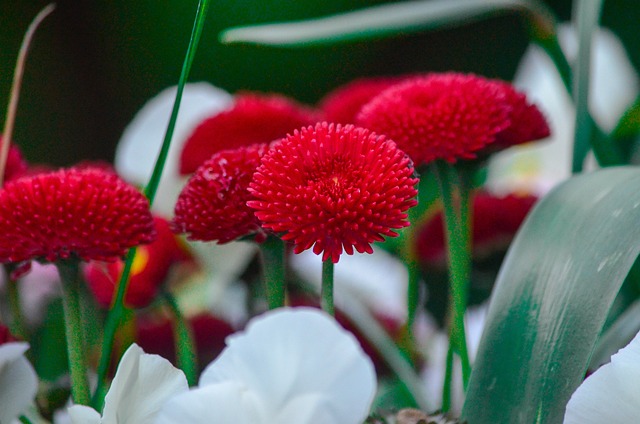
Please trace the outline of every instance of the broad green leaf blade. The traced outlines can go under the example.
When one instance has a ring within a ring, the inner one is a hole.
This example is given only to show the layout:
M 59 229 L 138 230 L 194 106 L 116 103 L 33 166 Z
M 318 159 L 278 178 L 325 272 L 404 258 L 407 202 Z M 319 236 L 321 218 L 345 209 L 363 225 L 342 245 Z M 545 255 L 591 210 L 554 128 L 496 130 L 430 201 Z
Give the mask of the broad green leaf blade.
M 640 250 L 640 168 L 615 167 L 580 176 L 566 182 L 552 192 L 536 206 L 518 234 L 505 260 L 495 287 L 486 324 L 471 379 L 463 414 L 470 424 L 494 423 L 562 423 L 566 403 L 577 386 L 581 383 L 597 338 L 613 301 Z
M 389 4 L 322 18 L 289 23 L 260 25 L 232 28 L 222 32 L 219 39 L 224 43 L 236 43 L 241 42 L 285 46 L 303 46 L 333 43 L 337 41 L 363 40 L 391 35 L 406 34 L 449 25 L 462 25 L 498 13 L 517 11 L 526 15 L 530 23 L 540 32 L 548 34 L 553 32 L 554 22 L 553 16 L 543 3 L 533 0 L 424 0 Z

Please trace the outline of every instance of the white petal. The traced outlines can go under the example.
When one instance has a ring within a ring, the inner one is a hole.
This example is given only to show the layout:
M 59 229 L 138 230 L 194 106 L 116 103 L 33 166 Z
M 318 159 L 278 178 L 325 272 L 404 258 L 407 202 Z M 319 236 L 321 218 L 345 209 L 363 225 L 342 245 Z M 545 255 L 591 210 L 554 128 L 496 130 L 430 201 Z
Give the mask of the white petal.
M 611 357 L 611 362 L 602 366 L 582 383 L 574 393 L 568 403 L 564 420 L 564 424 L 628 423 L 637 422 L 640 415 L 640 332 L 630 344 Z
M 153 423 L 158 412 L 167 399 L 189 389 L 184 373 L 172 366 L 170 362 L 158 355 L 147 354 L 137 345 L 133 343 L 123 355 L 110 388 L 106 396 L 103 414 L 103 423 L 108 424 L 138 424 Z
M 145 104 L 125 130 L 116 150 L 115 167 L 124 178 L 137 185 L 145 185 L 150 177 L 163 140 L 175 98 L 176 86 L 163 91 Z M 205 118 L 223 110 L 231 104 L 232 98 L 228 93 L 209 84 L 204 82 L 188 84 L 185 87 L 168 157 L 156 198 L 154 209 L 166 216 L 172 216 L 176 198 L 186 179 L 179 177 L 178 170 L 179 156 L 183 145 L 193 129 Z
M 29 405 L 33 402 L 37 388 L 37 377 L 33 368 L 23 354 L 28 349 L 29 345 L 23 342 L 10 342 L 0 346 L 0 423 L 9 423 L 22 414 Z
M 245 332 L 227 337 L 227 347 L 216 361 L 207 367 L 200 378 L 200 386 L 228 381 L 241 382 L 263 399 L 271 417 L 275 417 L 304 397 L 322 402 L 321 414 L 332 418 L 326 423 L 345 424 L 360 424 L 367 416 L 376 388 L 375 372 L 371 361 L 363 352 L 356 339 L 337 324 L 335 320 L 322 311 L 310 308 L 285 308 L 268 312 L 250 321 Z M 295 409 L 300 415 L 291 416 L 300 424 L 314 422 L 305 420 L 310 404 L 305 411 Z
M 159 414 L 156 424 L 180 424 L 184 423 L 197 424 L 266 424 L 285 424 L 279 421 L 269 421 L 265 415 L 264 406 L 256 395 L 247 390 L 245 386 L 237 382 L 226 382 L 198 388 L 174 397 L 168 401 Z
M 101 424 L 101 418 L 99 413 L 91 407 L 79 405 L 75 405 L 68 408 L 67 410 L 70 420 L 72 424 Z

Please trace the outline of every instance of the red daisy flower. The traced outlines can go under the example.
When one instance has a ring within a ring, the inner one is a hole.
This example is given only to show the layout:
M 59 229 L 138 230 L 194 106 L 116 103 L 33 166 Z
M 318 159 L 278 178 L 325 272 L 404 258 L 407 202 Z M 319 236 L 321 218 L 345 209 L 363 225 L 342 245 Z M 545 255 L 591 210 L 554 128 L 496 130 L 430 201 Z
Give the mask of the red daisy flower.
M 503 82 L 490 80 L 473 75 L 446 73 L 413 78 L 385 90 L 363 107 L 357 119 L 360 124 L 390 137 L 419 164 L 426 164 L 438 158 L 453 163 L 461 159 L 474 159 L 484 148 L 493 149 L 532 140 L 528 137 L 548 134 L 548 128 L 544 119 L 535 106 L 528 105 L 524 96 Z M 532 119 L 532 122 L 514 122 L 519 119 Z M 493 144 L 499 140 L 501 144 Z
M 156 298 L 159 288 L 165 283 L 174 264 L 192 259 L 190 254 L 173 233 L 167 220 L 156 216 L 154 220 L 158 236 L 156 240 L 149 244 L 138 248 L 124 300 L 125 305 L 130 308 L 142 308 L 147 306 Z M 107 309 L 111 305 L 124 265 L 122 259 L 114 262 L 90 261 L 83 270 L 85 279 L 99 304 Z
M 325 96 L 320 102 L 320 107 L 324 114 L 324 118 L 329 122 L 345 124 L 356 124 L 356 118 L 362 107 L 378 94 L 393 85 L 398 83 L 407 77 L 377 77 L 375 78 L 366 78 L 355 80 L 337 88 Z
M 252 176 L 268 148 L 268 144 L 256 144 L 231 150 L 226 150 L 216 153 L 198 169 L 185 186 L 177 200 L 175 208 L 174 227 L 178 232 L 187 233 L 190 240 L 229 242 L 250 234 L 256 233 L 259 240 L 263 238 L 264 234 L 256 217 L 246 203 L 253 198 L 248 189 Z
M 283 137 L 289 132 L 302 126 L 312 124 L 318 120 L 318 113 L 307 108 L 286 97 L 278 95 L 267 95 L 251 93 L 244 93 L 236 96 L 235 103 L 231 109 L 215 115 L 203 121 L 186 141 L 180 156 L 180 173 L 184 175 L 192 173 L 216 152 L 259 143 L 268 143 Z
M 501 81 L 494 81 L 501 86 L 505 93 L 507 101 L 511 107 L 511 112 L 509 118 L 511 124 L 504 130 L 497 134 L 496 142 L 491 146 L 491 150 L 501 150 L 516 145 L 545 138 L 550 135 L 550 129 L 544 116 L 536 106 L 528 102 L 525 94 L 516 91 L 512 85 Z
M 255 212 L 263 227 L 284 234 L 281 238 L 295 242 L 294 252 L 299 253 L 312 247 L 315 254 L 323 253 L 323 260 L 331 259 L 336 263 L 344 250 L 348 254 L 353 254 L 354 248 L 359 252 L 372 252 L 371 242 L 384 240 L 382 236 L 397 236 L 393 230 L 408 226 L 406 211 L 416 204 L 416 180 L 410 159 L 393 142 L 366 129 L 348 125 L 344 126 L 324 122 L 294 132 L 278 143 L 264 156 L 249 189 L 256 199 L 247 203 Z
M 81 169 L 70 168 L 54 172 L 25 177 L 9 182 L 0 192 L 0 262 L 17 262 L 35 259 L 53 261 L 74 256 L 84 260 L 110 260 L 124 254 L 128 248 L 153 241 L 156 235 L 148 201 L 141 193 L 114 174 L 91 168 Z
M 491 253 L 506 249 L 520 226 L 537 200 L 536 196 L 522 196 L 510 195 L 503 197 L 498 197 L 482 192 L 474 196 L 473 200 L 472 245 L 474 258 L 479 259 L 488 257 Z M 442 213 L 438 212 L 419 229 L 416 244 L 418 256 L 426 265 L 442 268 L 446 267 L 446 251 L 445 236 L 443 230 Z

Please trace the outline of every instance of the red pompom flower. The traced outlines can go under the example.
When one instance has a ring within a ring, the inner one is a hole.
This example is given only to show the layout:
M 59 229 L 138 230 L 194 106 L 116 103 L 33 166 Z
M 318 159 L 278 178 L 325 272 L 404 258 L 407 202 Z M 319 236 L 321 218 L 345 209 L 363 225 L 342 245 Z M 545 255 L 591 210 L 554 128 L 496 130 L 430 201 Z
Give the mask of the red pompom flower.
M 515 91 L 509 84 L 472 75 L 446 73 L 429 75 L 409 79 L 382 92 L 363 107 L 357 119 L 359 124 L 386 135 L 398 143 L 399 147 L 406 151 L 416 163 L 422 165 L 440 159 L 453 163 L 461 159 L 474 159 L 483 151 L 491 152 L 499 149 L 549 136 L 549 129 L 543 116 L 536 107 L 527 103 L 525 96 Z
M 246 202 L 254 198 L 248 190 L 254 172 L 259 165 L 262 157 L 268 149 L 268 144 L 256 144 L 235 149 L 218 152 L 202 165 L 190 179 L 180 194 L 175 207 L 174 227 L 177 232 L 187 233 L 189 239 L 225 243 L 256 232 L 258 240 L 263 238 L 264 234 L 256 217 Z
M 345 124 L 355 124 L 357 116 L 363 106 L 382 91 L 405 79 L 401 77 L 376 77 L 374 78 L 367 78 L 357 79 L 335 89 L 326 95 L 320 102 L 320 108 L 324 114 L 324 118 L 330 122 Z
M 298 130 L 273 146 L 265 155 L 255 174 L 249 190 L 257 200 L 247 202 L 265 228 L 281 233 L 284 240 L 291 240 L 295 244 L 294 252 L 299 253 L 312 247 L 315 254 L 323 253 L 323 260 L 330 258 L 335 264 L 343 251 L 351 255 L 355 251 L 372 253 L 371 243 L 384 240 L 382 236 L 397 236 L 393 230 L 408 226 L 406 211 L 416 204 L 416 180 L 410 159 L 393 142 L 368 130 L 350 125 L 329 124 L 325 122 Z
M 249 93 L 244 93 L 236 96 L 234 105 L 228 110 L 215 115 L 203 121 L 186 141 L 180 156 L 180 173 L 184 175 L 192 173 L 216 152 L 259 143 L 268 143 L 283 137 L 288 133 L 299 127 L 311 124 L 318 120 L 317 112 L 307 108 L 284 96 Z
M 71 168 L 54 172 L 25 177 L 7 183 L 0 193 L 0 262 L 18 262 L 35 259 L 51 261 L 76 257 L 85 260 L 111 260 L 124 254 L 128 248 L 153 241 L 156 234 L 147 199 L 137 190 L 112 173 L 92 168 L 82 169 Z

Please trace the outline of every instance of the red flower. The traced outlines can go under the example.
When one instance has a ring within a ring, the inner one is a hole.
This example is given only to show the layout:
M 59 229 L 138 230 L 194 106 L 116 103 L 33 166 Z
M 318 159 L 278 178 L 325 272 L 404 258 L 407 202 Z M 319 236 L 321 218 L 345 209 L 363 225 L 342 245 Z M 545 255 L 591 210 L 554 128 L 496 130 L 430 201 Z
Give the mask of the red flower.
M 218 152 L 202 165 L 190 179 L 177 200 L 175 208 L 174 227 L 178 232 L 187 233 L 190 240 L 229 242 L 246 235 L 257 233 L 260 239 L 263 235 L 259 222 L 246 203 L 254 197 L 247 191 L 255 171 L 268 148 L 268 144 L 257 144 Z
M 169 222 L 162 218 L 155 216 L 154 220 L 158 238 L 150 244 L 138 248 L 133 266 L 124 301 L 125 305 L 130 308 L 140 308 L 148 306 L 156 297 L 160 286 L 165 283 L 174 264 L 191 259 L 189 252 L 179 242 L 171 230 Z M 91 261 L 83 270 L 85 278 L 98 303 L 107 309 L 112 303 L 124 265 L 122 259 L 114 262 Z
M 517 91 L 509 84 L 505 82 L 496 81 L 497 84 L 501 85 L 505 93 L 507 102 L 511 105 L 510 122 L 512 123 L 504 130 L 499 133 L 495 142 L 491 149 L 494 150 L 499 150 L 527 142 L 547 138 L 550 134 L 550 129 L 546 120 L 539 109 L 535 105 L 528 103 L 525 95 Z
M 25 177 L 9 182 L 0 193 L 0 262 L 17 262 L 34 259 L 53 261 L 74 256 L 84 260 L 110 260 L 124 254 L 128 248 L 152 241 L 156 235 L 148 202 L 142 194 L 114 174 L 91 168 L 81 169 L 70 168 L 54 172 Z
M 318 117 L 317 113 L 283 96 L 275 95 L 262 95 L 251 93 L 237 94 L 235 103 L 231 109 L 215 115 L 202 122 L 185 143 L 180 159 L 180 173 L 184 175 L 192 173 L 215 153 L 220 151 L 258 143 L 268 143 L 283 137 L 289 132 L 296 128 L 316 122 Z
M 516 232 L 537 200 L 535 196 L 519 196 L 511 195 L 504 197 L 498 197 L 485 193 L 478 193 L 473 200 L 472 245 L 474 258 L 481 259 L 486 257 L 495 252 L 506 249 L 513 238 Z M 423 263 L 443 269 L 446 265 L 446 248 L 443 230 L 442 213 L 438 212 L 419 229 L 416 244 L 418 256 Z
M 299 253 L 314 246 L 313 250 L 317 255 L 324 251 L 323 258 L 337 262 L 343 250 L 348 254 L 353 254 L 354 248 L 359 252 L 372 252 L 371 242 L 384 240 L 382 236 L 397 236 L 393 230 L 408 226 L 406 211 L 416 204 L 416 180 L 410 160 L 393 142 L 364 129 L 349 125 L 343 126 L 324 122 L 296 131 L 275 145 L 266 153 L 249 189 L 256 199 L 247 203 L 252 208 L 264 228 L 286 233 L 281 238 L 295 242 L 294 252 Z
M 461 159 L 473 159 L 485 149 L 491 151 L 528 141 L 535 137 L 548 135 L 549 129 L 540 112 L 534 106 L 527 104 L 525 96 L 517 92 L 509 85 L 501 81 L 490 80 L 473 75 L 446 73 L 413 78 L 389 88 L 365 105 L 358 116 L 359 124 L 390 137 L 419 164 L 426 164 L 434 160 L 441 159 L 453 163 Z
M 324 117 L 327 121 L 344 124 L 356 124 L 356 118 L 362 107 L 378 94 L 393 85 L 398 83 L 404 79 L 400 77 L 378 77 L 376 78 L 366 78 L 355 80 L 332 91 L 323 98 L 320 103 L 320 108 L 324 113 Z

